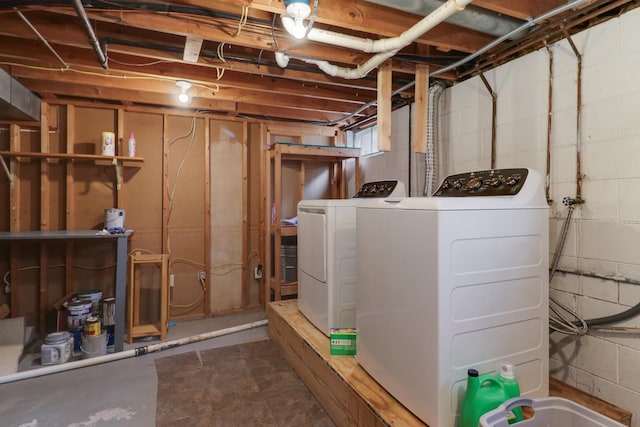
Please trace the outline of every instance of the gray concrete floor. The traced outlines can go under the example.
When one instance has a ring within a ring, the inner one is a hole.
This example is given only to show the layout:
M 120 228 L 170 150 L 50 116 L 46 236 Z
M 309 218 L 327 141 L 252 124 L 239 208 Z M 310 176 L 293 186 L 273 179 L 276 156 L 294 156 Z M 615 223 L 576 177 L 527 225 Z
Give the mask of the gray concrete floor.
M 126 426 L 137 427 L 156 426 L 157 379 L 154 359 L 191 351 L 197 351 L 268 339 L 267 326 L 256 328 L 145 355 L 43 376 L 0 385 L 0 424 L 4 427 L 98 427 L 109 426 L 122 427 Z M 167 341 L 266 319 L 266 315 L 262 310 L 201 320 L 179 322 L 169 330 Z M 34 355 L 27 355 L 21 364 L 28 370 L 34 363 Z M 131 345 L 125 344 L 125 350 L 160 341 L 156 340 L 151 341 L 135 342 Z

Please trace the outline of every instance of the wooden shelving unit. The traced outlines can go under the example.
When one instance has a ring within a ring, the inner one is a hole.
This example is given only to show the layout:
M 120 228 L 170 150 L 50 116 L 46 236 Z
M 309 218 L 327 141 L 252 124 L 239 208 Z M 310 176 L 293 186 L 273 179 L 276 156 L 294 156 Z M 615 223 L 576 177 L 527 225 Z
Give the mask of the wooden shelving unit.
M 265 198 L 269 207 L 268 211 L 269 219 L 266 220 L 265 269 L 266 290 L 265 301 L 280 300 L 284 297 L 297 295 L 298 290 L 297 281 L 289 282 L 282 282 L 281 265 L 281 246 L 283 239 L 297 236 L 297 226 L 282 225 L 283 185 L 297 186 L 297 201 L 304 199 L 305 179 L 305 166 L 310 162 L 320 162 L 328 164 L 330 173 L 329 186 L 330 198 L 346 198 L 346 184 L 345 161 L 349 159 L 355 159 L 355 169 L 359 169 L 359 149 L 344 147 L 320 145 L 303 145 L 303 137 L 299 136 L 292 142 L 282 143 L 278 142 L 271 145 L 268 150 L 266 169 L 267 177 L 266 193 Z M 282 161 L 295 161 L 298 165 L 298 183 L 289 182 L 283 184 L 282 175 Z M 275 206 L 275 215 L 271 216 L 271 206 Z M 335 143 L 335 136 L 329 139 Z M 355 181 L 359 181 L 358 173 Z

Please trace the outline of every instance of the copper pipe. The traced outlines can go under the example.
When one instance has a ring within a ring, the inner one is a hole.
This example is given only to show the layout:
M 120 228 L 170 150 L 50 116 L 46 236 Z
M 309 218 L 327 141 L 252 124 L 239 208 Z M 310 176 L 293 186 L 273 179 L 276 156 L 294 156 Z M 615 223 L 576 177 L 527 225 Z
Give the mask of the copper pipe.
M 479 73 L 480 77 L 485 86 L 489 92 L 492 99 L 492 113 L 491 136 L 491 157 L 490 168 L 495 170 L 496 164 L 496 136 L 497 114 L 497 94 L 491 87 L 489 83 L 483 73 Z
M 461 80 L 477 73 L 482 70 L 493 68 L 507 61 L 509 57 L 527 49 L 535 49 L 537 45 L 551 41 L 556 41 L 560 39 L 560 35 L 564 33 L 564 29 L 570 29 L 583 23 L 584 22 L 628 3 L 633 3 L 632 0 L 618 0 L 610 4 L 606 4 L 609 0 L 601 0 L 588 6 L 591 8 L 589 13 L 581 17 L 579 17 L 584 11 L 579 9 L 568 14 L 555 21 L 551 21 L 547 25 L 543 25 L 524 39 L 516 43 L 511 43 L 504 48 L 507 50 L 498 50 L 492 55 L 488 55 L 492 60 L 480 63 L 458 75 L 458 80 Z M 552 28 L 555 26 L 559 26 L 562 21 L 565 28 Z
M 577 89 L 576 110 L 577 114 L 576 121 L 576 192 L 575 203 L 579 204 L 584 203 L 584 201 L 581 196 L 581 186 L 584 175 L 583 177 L 581 170 L 581 113 L 582 91 L 582 56 L 573 42 L 569 33 L 565 28 L 564 30 L 566 38 L 576 57 L 577 61 Z
M 549 67 L 548 90 L 548 101 L 547 134 L 546 161 L 546 174 L 545 193 L 547 202 L 549 205 L 552 201 L 550 195 L 550 186 L 551 178 L 550 174 L 551 170 L 551 144 L 552 124 L 553 102 L 553 67 L 554 61 L 553 52 L 545 42 L 545 47 L 549 56 Z

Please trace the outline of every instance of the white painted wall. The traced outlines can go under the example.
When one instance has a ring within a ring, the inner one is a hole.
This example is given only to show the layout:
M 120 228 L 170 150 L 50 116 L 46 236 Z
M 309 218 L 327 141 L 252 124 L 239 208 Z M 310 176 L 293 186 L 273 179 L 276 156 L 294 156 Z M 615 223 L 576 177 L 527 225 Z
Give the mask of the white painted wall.
M 583 58 L 583 95 L 580 134 L 583 181 L 582 196 L 587 202 L 574 212 L 560 267 L 640 280 L 640 9 L 636 9 L 574 36 L 573 40 Z M 545 48 L 486 73 L 486 78 L 498 94 L 496 148 L 496 167 L 530 167 L 546 173 L 547 118 L 548 106 L 549 55 Z M 593 330 L 584 338 L 551 333 L 551 373 L 559 379 L 633 412 L 633 427 L 640 427 L 640 333 L 626 334 Z M 559 232 L 567 213 L 561 198 L 576 195 L 577 107 L 576 58 L 566 39 L 550 47 L 554 55 L 552 110 L 550 190 L 550 251 L 554 251 Z M 449 174 L 489 168 L 491 155 L 491 98 L 482 81 L 477 76 L 445 91 L 440 126 L 442 141 L 440 178 Z M 618 313 L 640 302 L 640 286 L 558 272 L 551 283 L 551 294 L 572 307 L 586 319 Z M 407 126 L 407 131 L 393 131 L 393 153 L 362 159 L 366 179 L 391 175 L 407 180 L 406 149 L 409 138 L 409 108 L 394 112 L 393 126 Z M 421 194 L 424 186 L 423 173 L 414 170 L 412 180 L 421 182 L 419 191 L 414 187 L 413 195 Z M 634 318 L 617 326 L 640 327 L 640 318 Z

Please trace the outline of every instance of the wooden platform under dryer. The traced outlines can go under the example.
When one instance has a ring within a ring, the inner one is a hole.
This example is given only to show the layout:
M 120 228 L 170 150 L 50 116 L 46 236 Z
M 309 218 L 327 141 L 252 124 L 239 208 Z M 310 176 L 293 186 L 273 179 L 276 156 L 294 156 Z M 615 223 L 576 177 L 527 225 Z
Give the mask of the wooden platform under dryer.
M 353 356 L 331 356 L 329 339 L 304 317 L 298 309 L 297 300 L 274 301 L 267 306 L 270 336 L 337 426 L 342 427 L 352 426 L 367 427 L 400 426 L 409 427 L 426 425 L 402 405 L 371 377 L 357 362 Z M 609 417 L 627 426 L 631 426 L 631 413 L 550 377 L 550 394 L 569 399 Z

